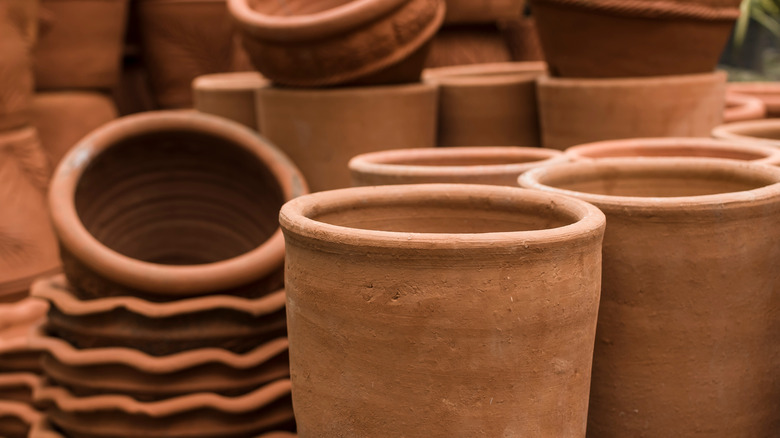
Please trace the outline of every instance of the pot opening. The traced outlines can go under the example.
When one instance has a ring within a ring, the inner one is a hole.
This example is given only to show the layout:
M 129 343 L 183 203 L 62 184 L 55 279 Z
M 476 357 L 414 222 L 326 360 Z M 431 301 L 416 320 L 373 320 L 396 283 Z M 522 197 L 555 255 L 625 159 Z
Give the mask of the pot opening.
M 442 154 L 439 156 L 421 156 L 397 157 L 375 160 L 374 162 L 378 164 L 396 165 L 419 166 L 441 167 L 454 166 L 460 167 L 465 166 L 491 166 L 521 164 L 541 161 L 550 158 L 542 156 L 516 155 L 509 154 L 503 155 L 470 155 Z
M 278 213 L 284 201 L 282 188 L 265 164 L 250 152 L 224 139 L 201 132 L 167 131 L 134 136 L 117 143 L 96 157 L 85 169 L 76 188 L 75 205 L 77 213 L 85 228 L 102 244 L 126 256 L 147 262 L 170 265 L 191 265 L 211 263 L 232 258 L 250 251 L 264 243 L 278 228 Z
M 613 148 L 601 148 L 590 150 L 582 150 L 578 152 L 581 156 L 588 158 L 638 157 L 703 157 L 731 159 L 749 161 L 758 160 L 766 158 L 769 155 L 735 148 L 731 149 L 710 147 L 702 147 L 678 145 L 676 146 L 637 146 Z
M 250 0 L 249 5 L 251 9 L 264 15 L 286 17 L 292 16 L 316 14 L 351 3 L 354 0 L 276 0 L 272 1 L 262 0 Z

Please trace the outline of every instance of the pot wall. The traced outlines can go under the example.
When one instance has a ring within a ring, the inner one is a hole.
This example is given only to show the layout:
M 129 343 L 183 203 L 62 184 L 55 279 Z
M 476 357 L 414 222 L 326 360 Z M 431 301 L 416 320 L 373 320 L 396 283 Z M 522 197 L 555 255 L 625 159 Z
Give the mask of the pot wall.
M 259 90 L 270 83 L 258 73 L 254 72 L 239 72 L 235 73 L 221 73 L 199 76 L 193 82 L 192 87 L 194 108 L 201 112 L 216 115 L 230 119 L 257 131 L 258 127 L 258 121 L 256 107 L 256 95 Z

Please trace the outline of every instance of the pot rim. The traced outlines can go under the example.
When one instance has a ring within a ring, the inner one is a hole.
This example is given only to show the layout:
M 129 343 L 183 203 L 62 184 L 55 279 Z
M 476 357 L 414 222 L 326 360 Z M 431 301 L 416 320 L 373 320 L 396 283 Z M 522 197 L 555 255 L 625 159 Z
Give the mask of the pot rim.
M 40 387 L 43 381 L 43 377 L 37 375 L 30 372 L 15 372 L 11 373 L 0 373 L 0 388 L 11 388 L 24 387 L 33 390 L 38 387 Z
M 287 203 L 280 212 L 280 221 L 285 232 L 331 246 L 390 249 L 423 252 L 448 251 L 456 250 L 465 257 L 469 257 L 466 250 L 514 251 L 520 246 L 527 248 L 590 238 L 603 232 L 605 221 L 603 213 L 592 205 L 570 197 L 503 186 L 463 184 L 413 184 L 360 187 L 321 192 L 301 197 Z M 473 233 L 431 233 L 380 231 L 334 225 L 310 218 L 314 215 L 349 209 L 356 206 L 367 207 L 397 204 L 406 205 L 429 202 L 433 199 L 445 199 L 467 204 L 475 201 L 507 204 L 514 203 L 542 206 L 567 214 L 571 219 L 571 223 L 560 227 L 528 231 Z
M 277 229 L 271 237 L 253 250 L 229 259 L 206 264 L 181 266 L 159 264 L 133 259 L 103 245 L 85 227 L 80 219 L 73 200 L 81 177 L 95 157 L 111 148 L 119 141 L 132 137 L 151 133 L 181 130 L 208 134 L 224 139 L 228 142 L 251 153 L 275 176 L 286 202 L 308 191 L 306 184 L 298 170 L 287 157 L 255 132 L 235 122 L 215 116 L 189 111 L 153 111 L 124 117 L 105 124 L 80 141 L 63 159 L 52 177 L 49 193 L 49 207 L 53 226 L 62 246 L 66 247 L 78 260 L 99 274 L 117 283 L 147 292 L 174 295 L 197 294 L 236 287 L 261 279 L 283 265 L 284 243 L 281 229 Z
M 744 94 L 740 94 L 735 92 L 727 91 L 725 95 L 725 105 L 723 118 L 725 123 L 729 123 L 739 121 L 754 120 L 763 119 L 766 115 L 767 110 L 766 105 L 760 98 Z
M 444 87 L 467 86 L 484 86 L 533 81 L 538 77 L 547 73 L 547 63 L 542 61 L 525 61 L 523 62 L 502 62 L 449 66 L 425 69 L 422 74 L 423 80 L 433 82 Z
M 520 176 L 517 181 L 521 187 L 578 198 L 597 206 L 601 209 L 622 210 L 629 208 L 636 211 L 659 212 L 683 212 L 706 211 L 716 207 L 722 210 L 740 208 L 758 201 L 780 197 L 780 169 L 769 165 L 727 159 L 707 158 L 615 158 L 564 163 L 533 169 Z M 713 168 L 717 171 L 740 175 L 746 177 L 759 175 L 769 179 L 773 178 L 775 182 L 752 190 L 695 196 L 661 197 L 617 196 L 596 194 L 557 188 L 538 181 L 550 176 L 568 175 L 573 171 L 585 175 L 591 175 L 606 171 L 621 174 L 627 174 L 638 171 L 661 173 L 671 171 L 682 172 L 702 172 Z
M 763 158 L 752 160 L 742 160 L 757 163 L 776 165 L 780 165 L 780 148 L 774 148 L 767 145 L 720 140 L 707 137 L 652 137 L 648 138 L 638 138 L 609 140 L 586 143 L 570 147 L 563 152 L 573 161 L 578 160 L 599 160 L 613 158 L 699 158 L 695 156 L 676 156 L 650 155 L 646 156 L 620 155 L 621 150 L 637 148 L 664 150 L 674 150 L 680 148 L 700 148 L 704 150 L 714 150 L 740 152 L 755 154 L 763 156 Z M 617 153 L 619 155 L 593 156 L 593 152 Z M 721 158 L 703 156 L 700 158 Z
M 45 317 L 49 307 L 46 302 L 33 297 L 27 297 L 20 301 L 9 303 L 0 303 L 0 333 L 7 329 L 21 325 L 30 325 Z
M 776 81 L 749 81 L 747 82 L 728 82 L 727 87 L 727 91 L 739 94 L 743 94 L 753 96 L 757 94 L 780 95 L 780 84 Z
M 350 98 L 370 98 L 375 95 L 386 95 L 390 94 L 394 96 L 434 92 L 438 91 L 438 85 L 425 82 L 417 82 L 413 83 L 408 83 L 364 86 L 333 87 L 327 88 L 292 88 L 276 86 L 271 85 L 258 90 L 258 96 L 262 95 L 277 94 L 288 96 L 303 97 L 315 97 L 319 99 Z
M 752 136 L 745 133 L 757 128 L 759 129 L 770 127 L 777 128 L 780 132 L 780 119 L 771 118 L 764 119 L 741 121 L 737 122 L 725 123 L 716 127 L 712 131 L 712 136 L 719 139 L 731 141 L 736 141 L 757 144 L 771 145 L 776 147 L 780 146 L 780 139 L 772 139 Z
M 20 402 L 0 400 L 0 418 L 5 418 L 9 417 L 18 419 L 27 425 L 31 425 L 39 421 L 43 418 L 43 414 L 35 409 L 31 406 L 25 403 Z
M 268 79 L 264 77 L 257 71 L 246 71 L 244 72 L 230 72 L 214 73 L 197 76 L 192 82 L 192 86 L 193 92 L 215 91 L 224 92 L 235 92 L 254 91 L 271 83 Z
M 635 77 L 595 78 L 577 78 L 555 77 L 545 74 L 541 75 L 536 79 L 538 87 L 584 88 L 595 89 L 622 87 L 632 88 L 640 86 L 655 85 L 667 85 L 671 83 L 679 85 L 716 82 L 726 82 L 727 75 L 724 71 L 716 70 L 711 72 L 690 74 L 657 76 Z

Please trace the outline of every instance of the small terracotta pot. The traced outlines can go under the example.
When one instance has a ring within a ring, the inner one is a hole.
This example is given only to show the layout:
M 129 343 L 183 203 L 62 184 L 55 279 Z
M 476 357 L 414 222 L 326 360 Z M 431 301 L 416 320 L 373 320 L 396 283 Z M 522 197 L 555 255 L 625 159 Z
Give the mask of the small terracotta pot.
M 41 377 L 31 373 L 2 373 L 0 376 L 0 402 L 5 401 L 9 401 L 30 404 L 33 400 L 32 396 L 34 389 L 41 385 L 42 379 Z
M 39 141 L 36 130 L 29 128 L 0 132 L 0 205 L 0 278 L 0 301 L 15 300 L 24 296 L 36 276 L 51 274 L 59 269 L 59 262 L 56 241 L 46 210 L 45 196 L 50 173 L 49 163 Z
M 727 84 L 726 88 L 729 93 L 733 93 L 760 98 L 765 104 L 768 117 L 773 118 L 780 117 L 780 83 L 776 82 L 732 82 Z
M 766 106 L 760 98 L 731 92 L 728 91 L 728 84 L 725 100 L 725 106 L 723 119 L 724 123 L 728 123 L 741 121 L 762 119 L 766 117 L 767 113 Z
M 208 436 L 231 437 L 251 436 L 290 423 L 294 417 L 289 405 L 290 380 L 279 380 L 240 397 L 226 397 L 208 393 L 192 394 L 160 401 L 146 402 L 119 395 L 107 395 L 84 397 L 75 396 L 63 388 L 45 387 L 36 392 L 35 396 L 41 406 L 45 407 L 48 419 L 68 436 L 81 437 L 106 437 L 127 438 L 140 436 L 157 438 L 170 437 L 204 437 Z
M 553 76 L 580 78 L 604 78 L 678 75 L 706 73 L 714 70 L 739 12 L 740 0 L 530 0 L 546 59 Z
M 604 141 L 580 145 L 569 148 L 565 152 L 567 157 L 574 161 L 580 161 L 609 158 L 648 157 L 703 157 L 732 159 L 772 165 L 780 165 L 780 148 L 756 144 L 751 144 L 714 140 L 707 138 L 680 138 L 651 138 Z
M 157 105 L 162 108 L 183 108 L 192 106 L 193 100 L 191 84 L 195 78 L 202 75 L 251 69 L 242 60 L 246 58 L 232 19 L 227 10 L 226 0 L 138 0 L 139 27 L 145 64 L 149 72 L 150 83 Z
M 0 399 L 0 436 L 7 438 L 27 438 L 31 426 L 41 420 L 41 414 L 30 406 L 24 403 L 5 401 Z
M 702 137 L 710 135 L 710 131 L 722 122 L 724 103 L 725 72 L 715 72 L 706 74 L 642 78 L 604 79 L 563 79 L 539 77 L 538 84 L 539 113 L 541 124 L 543 145 L 550 148 L 565 149 L 571 146 L 596 141 L 626 138 L 657 137 Z
M 336 0 L 314 3 L 309 0 L 286 1 L 282 4 L 272 1 L 228 0 L 229 9 L 241 29 L 244 45 L 255 67 L 266 77 L 275 83 L 302 87 L 325 86 L 351 83 L 370 84 L 385 84 L 417 81 L 427 54 L 427 44 L 443 21 L 445 13 L 444 0 Z
M 93 130 L 112 120 L 117 117 L 117 109 L 112 99 L 105 94 L 94 92 L 64 91 L 66 92 L 47 92 L 35 94 L 32 101 L 32 124 L 37 128 L 41 143 L 47 155 L 52 166 L 56 166 L 62 158 L 76 143 Z
M 31 43 L 26 37 L 25 32 L 26 20 L 20 23 L 19 18 L 24 16 L 23 5 L 17 1 L 13 2 L 5 1 L 0 6 L 0 61 L 0 132 L 22 127 L 29 122 L 29 112 L 33 89 L 32 60 L 30 55 Z
M 263 135 L 285 152 L 300 168 L 313 191 L 318 191 L 349 187 L 351 182 L 348 167 L 349 160 L 358 154 L 389 149 L 435 147 L 438 88 L 432 84 L 415 84 L 373 87 L 359 87 L 319 90 L 289 89 L 270 87 L 261 89 L 258 93 L 259 126 Z
M 525 6 L 525 0 L 446 0 L 446 11 L 445 24 L 462 23 L 490 23 L 505 19 L 517 17 L 521 15 Z
M 712 136 L 719 139 L 767 145 L 775 147 L 780 147 L 780 119 L 765 119 L 763 120 L 756 120 L 730 123 L 719 126 L 712 130 Z
M 96 88 L 105 89 L 114 87 L 118 83 L 128 6 L 128 0 L 40 0 L 42 10 L 46 17 L 34 52 L 35 64 L 35 84 L 38 89 L 46 89 Z
M 567 160 L 560 151 L 540 148 L 514 147 L 466 147 L 462 148 L 405 149 L 376 152 L 360 155 L 352 159 L 349 164 L 352 175 L 353 186 L 363 186 L 432 183 L 452 183 L 483 184 L 516 186 L 517 177 L 524 172 L 533 168 Z
M 221 73 L 199 76 L 192 83 L 194 106 L 196 110 L 205 113 L 221 116 L 242 124 L 254 130 L 258 130 L 256 104 L 256 95 L 259 90 L 270 83 L 257 72 L 239 72 L 237 73 Z
M 222 294 L 260 297 L 281 287 L 284 247 L 283 238 L 278 227 L 277 212 L 283 203 L 307 191 L 306 184 L 295 167 L 283 154 L 246 127 L 219 117 L 192 112 L 168 111 L 127 116 L 107 124 L 87 136 L 64 158 L 53 177 L 49 197 L 52 220 L 60 241 L 64 270 L 76 296 L 83 299 L 128 295 L 158 301 L 209 294 Z
M 536 146 L 540 145 L 539 134 L 539 117 L 537 111 L 536 78 L 544 73 L 546 65 L 542 62 L 530 62 L 526 63 L 507 63 L 487 64 L 429 69 L 424 74 L 426 81 L 440 86 L 438 140 L 438 146 Z
M 51 303 L 46 326 L 49 332 L 79 348 L 125 347 L 139 350 L 153 355 L 166 355 L 193 349 L 215 347 L 239 353 L 245 353 L 270 340 L 286 336 L 286 322 L 284 309 L 285 293 L 281 290 L 257 299 L 246 299 L 241 297 L 216 295 L 159 303 L 146 301 L 133 297 L 114 297 L 80 300 L 75 297 L 64 276 L 60 275 L 36 281 L 30 294 Z
M 283 207 L 280 217 L 286 240 L 287 305 L 293 400 L 300 437 L 477 436 L 584 436 L 592 348 L 600 285 L 601 239 L 605 223 L 603 215 L 591 205 L 568 198 L 497 186 L 423 184 L 399 186 L 364 187 L 319 193 L 294 200 Z
M 734 160 L 657 158 L 653 159 L 615 159 L 555 165 L 529 171 L 520 177 L 521 185 L 590 202 L 606 213 L 608 224 L 603 247 L 603 275 L 589 409 L 588 434 L 601 437 L 675 436 L 768 437 L 776 435 L 780 412 L 775 408 L 780 396 L 776 373 L 780 366 L 778 321 L 780 276 L 775 265 L 780 256 L 780 227 L 776 226 L 780 208 L 780 168 Z
M 438 31 L 431 41 L 429 53 L 425 63 L 425 68 L 434 68 L 460 65 L 509 62 L 513 60 L 507 40 L 495 24 L 487 25 L 456 26 L 444 28 Z

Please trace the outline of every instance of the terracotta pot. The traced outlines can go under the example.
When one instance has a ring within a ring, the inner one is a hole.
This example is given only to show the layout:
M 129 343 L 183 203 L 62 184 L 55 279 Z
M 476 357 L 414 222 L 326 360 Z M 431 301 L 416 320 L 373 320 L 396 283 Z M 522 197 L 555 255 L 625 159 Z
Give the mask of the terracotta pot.
M 517 17 L 521 15 L 525 6 L 525 0 L 446 0 L 446 10 L 445 23 L 449 24 L 456 23 L 489 23 L 504 19 Z
M 503 63 L 453 67 L 426 70 L 425 75 L 426 80 L 440 86 L 438 141 L 438 146 L 536 146 L 540 145 L 535 79 L 545 72 L 545 64 L 541 62 L 529 62 L 527 63 Z
M 221 73 L 199 76 L 192 83 L 194 105 L 195 109 L 201 112 L 216 115 L 227 118 L 242 124 L 254 130 L 258 130 L 256 104 L 256 95 L 259 90 L 270 83 L 256 72 L 239 72 L 237 73 Z
M 727 86 L 726 98 L 723 119 L 724 123 L 728 123 L 741 121 L 762 119 L 766 117 L 766 106 L 760 98 L 729 92 Z
M 616 159 L 556 165 L 529 171 L 520 177 L 520 184 L 550 193 L 570 196 L 590 202 L 606 213 L 608 224 L 603 247 L 603 282 L 594 356 L 588 427 L 588 435 L 603 437 L 673 436 L 680 437 L 775 437 L 780 414 L 775 405 L 780 398 L 775 371 L 780 369 L 780 356 L 776 354 L 780 335 L 775 316 L 780 310 L 777 294 L 780 278 L 774 262 L 780 258 L 780 229 L 776 223 L 780 210 L 780 169 L 755 163 L 710 159 Z
M 192 349 L 215 347 L 239 353 L 245 353 L 270 340 L 286 336 L 286 321 L 284 309 L 285 293 L 281 290 L 257 299 L 246 299 L 241 297 L 216 295 L 161 303 L 151 302 L 132 297 L 114 297 L 80 300 L 73 295 L 72 289 L 63 276 L 59 275 L 38 281 L 33 286 L 31 292 L 34 297 L 45 300 L 51 304 L 47 322 L 47 331 L 79 348 L 125 347 L 139 350 L 154 355 L 166 355 Z
M 28 297 L 20 301 L 6 304 L 0 304 L 0 338 L 8 340 L 9 339 L 26 336 L 31 326 L 38 324 L 41 320 L 45 318 L 49 306 L 43 301 L 33 298 Z
M 242 48 L 232 19 L 227 10 L 226 0 L 139 0 L 138 4 L 139 26 L 145 63 L 149 73 L 150 82 L 157 104 L 162 108 L 182 108 L 193 106 L 192 82 L 196 77 L 208 74 L 252 69 Z
M 0 301 L 19 299 L 25 295 L 35 277 L 56 272 L 59 268 L 56 240 L 51 227 L 46 209 L 45 197 L 50 171 L 49 163 L 43 151 L 35 129 L 30 127 L 16 130 L 0 132 L 0 202 L 2 214 L 0 214 Z
M 26 372 L 38 374 L 42 373 L 41 363 L 42 351 L 29 346 L 29 340 L 25 337 L 16 337 L 8 339 L 0 338 L 0 373 L 15 373 Z
M 732 159 L 772 165 L 780 165 L 780 149 L 764 145 L 722 141 L 705 138 L 653 138 L 617 140 L 597 142 L 575 146 L 566 150 L 566 156 L 573 161 L 583 161 L 608 158 L 649 157 L 703 157 Z
M 425 68 L 433 68 L 460 65 L 510 62 L 512 57 L 507 40 L 495 24 L 473 26 L 456 26 L 440 29 L 432 39 L 428 56 L 425 62 Z
M 31 425 L 41 421 L 41 414 L 27 404 L 0 400 L 0 436 L 7 438 L 27 438 Z
M 733 82 L 727 84 L 726 88 L 729 93 L 734 93 L 756 97 L 762 100 L 766 106 L 767 116 L 773 118 L 780 117 L 780 83 L 776 82 Z
M 315 2 L 304 0 L 279 2 L 271 1 L 228 0 L 229 9 L 241 29 L 244 45 L 255 67 L 266 77 L 275 83 L 304 87 L 322 86 L 352 83 L 369 84 L 385 84 L 417 81 L 427 54 L 427 43 L 442 24 L 445 13 L 444 0 L 337 0 Z
M 657 137 L 701 137 L 710 135 L 710 131 L 723 120 L 725 73 L 716 72 L 707 74 L 644 78 L 606 79 L 559 79 L 541 76 L 538 80 L 539 113 L 541 124 L 543 145 L 550 148 L 565 149 L 571 146 L 596 141 L 626 138 Z
M 52 178 L 49 200 L 53 224 L 60 240 L 64 270 L 76 296 L 83 299 L 128 295 L 158 301 L 209 294 L 222 294 L 258 297 L 279 289 L 282 282 L 284 245 L 277 219 L 278 210 L 284 202 L 306 192 L 306 184 L 293 164 L 274 147 L 245 127 L 223 118 L 192 112 L 146 112 L 124 117 L 103 126 L 82 140 L 63 160 Z
M 544 61 L 545 59 L 536 27 L 535 20 L 531 17 L 524 17 L 500 21 L 499 25 L 503 32 L 507 41 L 514 61 Z
M 776 119 L 766 119 L 762 120 L 756 120 L 730 123 L 719 126 L 712 130 L 713 137 L 724 140 L 766 145 L 774 147 L 780 147 L 780 120 Z
M 29 110 L 33 90 L 32 59 L 30 55 L 30 48 L 31 42 L 26 38 L 25 31 L 26 20 L 19 22 L 21 16 L 25 13 L 20 2 L 16 1 L 10 2 L 6 0 L 0 6 L 0 68 L 0 132 L 22 127 L 29 122 Z
M 560 151 L 547 149 L 519 147 L 467 147 L 463 148 L 405 149 L 376 152 L 360 155 L 352 159 L 349 164 L 352 175 L 353 186 L 363 186 L 428 183 L 452 183 L 483 184 L 516 186 L 517 177 L 524 172 L 533 168 L 567 160 Z
M 477 436 L 584 436 L 592 348 L 598 302 L 603 215 L 591 205 L 568 198 L 497 186 L 425 184 L 421 185 L 366 187 L 326 192 L 303 197 L 284 205 L 280 217 L 286 240 L 287 302 L 293 401 L 300 437 Z
M 708 73 L 715 69 L 739 12 L 740 0 L 671 0 L 667 1 L 647 0 L 530 0 L 546 59 L 553 76 L 580 78 L 634 77 Z
M 44 419 L 44 420 L 36 422 L 31 428 L 29 438 L 66 438 L 58 432 L 49 422 Z M 275 431 L 274 432 L 264 433 L 256 438 L 294 438 L 298 436 L 290 432 Z
M 32 394 L 35 388 L 41 385 L 42 379 L 41 377 L 31 373 L 4 373 L 0 375 L 0 402 L 7 401 L 30 404 L 32 401 Z
M 84 397 L 75 396 L 63 388 L 45 387 L 36 392 L 36 399 L 45 408 L 49 421 L 72 437 L 113 437 L 118 438 L 143 436 L 156 438 L 171 437 L 198 437 L 215 436 L 231 438 L 256 434 L 292 422 L 293 414 L 289 406 L 290 380 L 279 380 L 240 397 L 226 397 L 208 393 L 193 394 L 154 402 L 145 402 L 119 395 L 107 395 Z
M 110 88 L 116 85 L 118 81 L 128 7 L 128 0 L 40 0 L 42 9 L 46 19 L 34 52 L 35 62 L 35 82 L 37 89 Z
M 285 152 L 300 168 L 313 191 L 350 187 L 348 163 L 351 158 L 362 153 L 389 149 L 435 147 L 438 89 L 434 84 L 414 84 L 376 87 L 358 87 L 321 90 L 287 89 L 271 87 L 261 89 L 258 93 L 259 126 L 263 135 Z
M 117 109 L 112 99 L 105 94 L 94 92 L 48 92 L 35 94 L 32 103 L 32 124 L 37 128 L 42 146 L 46 152 L 52 165 L 56 166 L 65 154 L 82 138 L 93 130 L 112 120 L 117 117 Z

